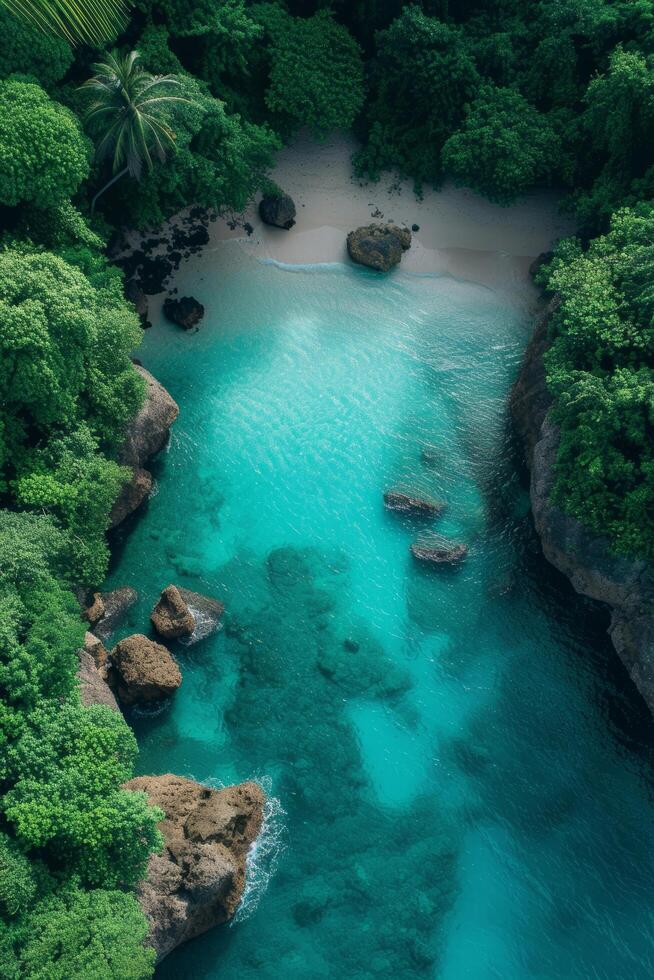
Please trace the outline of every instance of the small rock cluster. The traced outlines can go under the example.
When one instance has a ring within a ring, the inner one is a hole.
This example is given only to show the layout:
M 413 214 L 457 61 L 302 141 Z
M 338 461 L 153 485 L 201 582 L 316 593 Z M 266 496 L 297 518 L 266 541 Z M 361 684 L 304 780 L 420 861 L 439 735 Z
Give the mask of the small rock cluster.
M 457 566 L 467 557 L 468 551 L 467 545 L 449 540 L 443 536 L 428 530 L 422 532 L 410 546 L 410 552 L 414 559 L 431 567 L 448 566 Z M 401 489 L 390 489 L 383 494 L 384 506 L 391 511 L 420 522 L 431 521 L 441 515 L 448 505 L 444 502 L 414 491 Z M 424 464 L 432 468 L 434 464 L 434 447 L 424 447 L 422 456 Z
M 123 621 L 138 595 L 132 589 L 125 588 L 109 593 L 94 593 L 90 606 L 85 611 L 85 617 L 96 633 L 86 633 L 85 649 L 80 652 L 80 680 L 90 699 L 98 695 L 100 702 L 115 706 L 115 696 L 126 706 L 151 704 L 164 701 L 173 695 L 182 682 L 182 675 L 177 662 L 167 647 L 141 633 L 132 634 L 120 640 L 108 654 L 100 638 L 107 638 Z M 197 618 L 202 620 L 201 639 L 218 629 L 225 606 L 217 600 L 171 585 L 163 590 L 150 616 L 158 636 L 168 640 L 184 638 L 192 640 L 197 627 Z

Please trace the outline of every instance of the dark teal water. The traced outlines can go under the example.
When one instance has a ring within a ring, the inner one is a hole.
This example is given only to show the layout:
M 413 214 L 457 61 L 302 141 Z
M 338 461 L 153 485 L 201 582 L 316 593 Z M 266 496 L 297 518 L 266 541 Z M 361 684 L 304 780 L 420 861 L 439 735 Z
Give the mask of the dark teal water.
M 234 243 L 222 246 L 193 286 L 209 311 L 199 333 L 190 336 L 162 322 L 147 332 L 140 357 L 182 406 L 170 448 L 157 466 L 158 492 L 118 553 L 111 583 L 134 585 L 142 595 L 129 627 L 143 629 L 160 588 L 172 581 L 224 599 L 225 630 L 197 646 L 175 648 L 185 678 L 173 704 L 156 717 L 135 717 L 143 773 L 172 771 L 219 784 L 254 776 L 263 780 L 273 799 L 264 838 L 253 856 L 247 899 L 236 923 L 179 949 L 159 968 L 159 977 L 278 980 L 395 978 L 651 978 L 654 968 L 651 725 L 604 640 L 604 620 L 573 595 L 540 558 L 505 432 L 505 401 L 531 327 L 525 305 L 477 284 L 397 273 L 387 279 L 341 265 L 290 270 L 246 257 Z M 384 511 L 381 493 L 394 484 L 424 490 L 450 503 L 437 529 L 470 544 L 469 561 L 457 572 L 429 573 L 412 563 L 408 548 L 421 526 Z M 426 443 L 436 448 L 431 466 L 420 459 Z

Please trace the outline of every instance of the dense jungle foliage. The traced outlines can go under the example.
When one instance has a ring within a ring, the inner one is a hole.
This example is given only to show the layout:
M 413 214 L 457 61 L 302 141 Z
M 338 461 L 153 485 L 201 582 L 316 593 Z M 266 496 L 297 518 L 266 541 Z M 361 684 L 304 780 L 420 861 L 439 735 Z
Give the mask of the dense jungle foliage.
M 579 221 L 579 238 L 561 243 L 539 280 L 561 298 L 552 323 L 547 370 L 561 436 L 555 495 L 560 504 L 625 554 L 654 558 L 654 285 L 654 20 L 653 0 L 324 0 L 136 0 L 122 31 L 98 46 L 71 44 L 0 8 L 0 492 L 4 509 L 0 514 L 0 960 L 6 978 L 143 978 L 152 974 L 153 956 L 143 945 L 147 927 L 131 889 L 158 843 L 157 818 L 142 796 L 119 788 L 132 772 L 136 743 L 124 720 L 104 707 L 82 708 L 76 679 L 77 651 L 84 633 L 73 589 L 101 584 L 107 566 L 106 532 L 113 500 L 127 475 L 116 459 L 125 425 L 139 407 L 144 391 L 128 356 L 138 344 L 140 325 L 106 252 L 117 223 L 150 228 L 190 204 L 220 211 L 241 210 L 266 180 L 279 146 L 304 126 L 320 138 L 337 128 L 353 130 L 361 143 L 353 164 L 363 178 L 389 170 L 414 180 L 417 192 L 450 177 L 503 204 L 537 186 L 556 186 Z M 142 97 L 150 74 L 164 76 L 165 97 L 155 110 Z M 138 132 L 124 130 L 125 103 L 127 98 L 145 123 Z M 118 86 L 112 71 L 129 73 Z

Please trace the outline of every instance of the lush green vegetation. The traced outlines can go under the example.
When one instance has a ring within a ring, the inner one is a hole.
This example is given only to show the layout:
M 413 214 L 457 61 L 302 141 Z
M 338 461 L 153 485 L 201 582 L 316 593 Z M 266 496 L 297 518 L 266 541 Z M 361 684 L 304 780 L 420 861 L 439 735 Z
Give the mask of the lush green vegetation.
M 76 652 L 84 633 L 73 588 L 100 584 L 106 571 L 108 514 L 127 473 L 116 461 L 125 426 L 139 407 L 143 387 L 128 357 L 140 339 L 138 320 L 123 296 L 122 277 L 105 256 L 115 220 L 150 228 L 189 204 L 217 211 L 242 209 L 266 179 L 279 146 L 304 126 L 320 138 L 336 128 L 354 129 L 362 144 L 354 162 L 359 174 L 374 178 L 387 169 L 413 179 L 418 190 L 449 177 L 505 204 L 536 186 L 556 186 L 579 218 L 580 238 L 562 243 L 540 281 L 561 298 L 552 320 L 547 370 L 561 436 L 555 494 L 560 504 L 623 553 L 654 557 L 653 361 L 654 169 L 654 8 L 649 0 L 421 0 L 333 0 L 137 0 L 127 20 L 116 2 L 12 0 L 0 8 L 0 220 L 3 224 L 0 257 L 0 627 L 0 955 L 7 977 L 147 977 L 153 960 L 142 944 L 147 928 L 131 891 L 158 839 L 155 818 L 142 797 L 119 789 L 132 770 L 136 743 L 122 719 L 103 708 L 82 708 L 76 686 Z M 74 49 L 65 38 L 91 42 Z

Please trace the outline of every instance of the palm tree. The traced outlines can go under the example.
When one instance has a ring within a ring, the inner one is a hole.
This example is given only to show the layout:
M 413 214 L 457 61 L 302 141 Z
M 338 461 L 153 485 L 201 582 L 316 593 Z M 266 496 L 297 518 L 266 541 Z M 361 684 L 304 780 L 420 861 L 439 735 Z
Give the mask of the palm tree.
M 90 132 L 97 138 L 96 157 L 99 161 L 111 159 L 112 177 L 94 196 L 91 206 L 91 214 L 99 197 L 122 176 L 127 174 L 139 180 L 144 166 L 151 170 L 154 157 L 164 162 L 167 151 L 175 150 L 175 135 L 165 120 L 165 112 L 175 102 L 188 102 L 190 100 L 169 94 L 170 87 L 181 85 L 173 75 L 157 76 L 143 70 L 138 63 L 139 55 L 136 50 L 123 57 L 115 54 L 108 54 L 105 62 L 93 65 L 95 74 L 80 87 L 95 96 L 85 114 L 85 122 Z
M 97 45 L 116 35 L 124 28 L 126 21 L 127 5 L 125 0 L 0 0 L 0 5 L 20 18 L 29 22 L 45 33 L 54 34 L 63 38 L 72 44 L 83 43 Z

